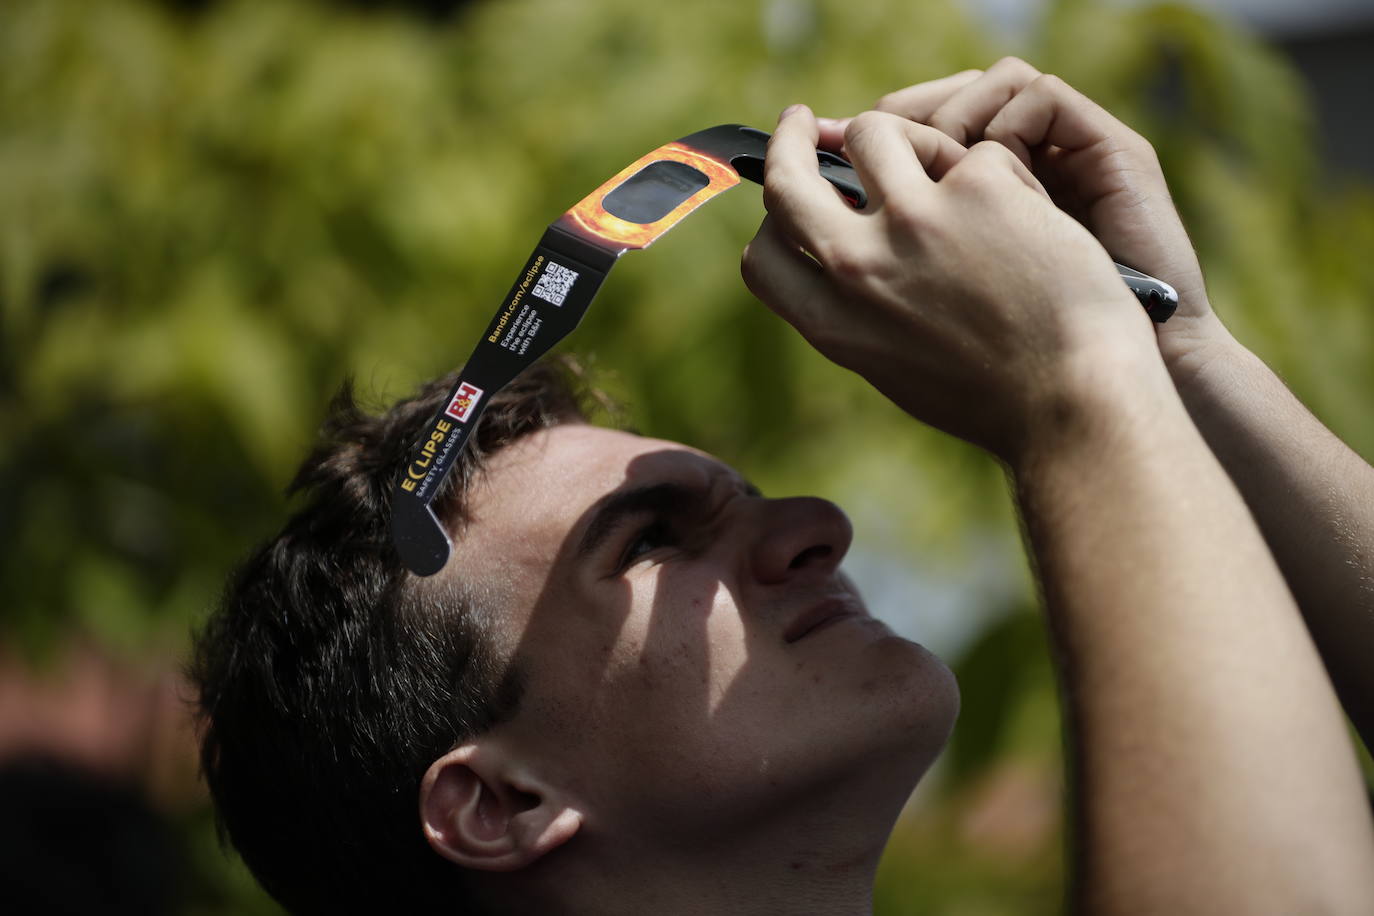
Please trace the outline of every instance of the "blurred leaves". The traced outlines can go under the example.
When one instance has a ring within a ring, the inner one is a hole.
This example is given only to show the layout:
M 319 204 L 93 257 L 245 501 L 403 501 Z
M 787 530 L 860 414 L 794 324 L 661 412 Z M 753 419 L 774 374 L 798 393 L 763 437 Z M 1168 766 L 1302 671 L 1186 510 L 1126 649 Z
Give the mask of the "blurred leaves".
M 785 104 L 805 100 L 823 114 L 852 114 L 892 88 L 993 62 L 1001 52 L 951 0 L 702 0 L 689 4 L 531 0 L 473 3 L 452 19 L 295 0 L 178 5 L 130 0 L 11 0 L 0 16 L 0 514 L 3 638 L 35 653 L 79 629 L 126 654 L 177 649 L 234 558 L 282 519 L 281 490 L 308 444 L 330 393 L 349 372 L 382 403 L 461 361 L 544 226 L 612 172 L 653 146 L 711 124 L 737 120 L 768 128 Z M 1291 69 L 1257 41 L 1177 3 L 1131 8 L 1064 0 L 1051 4 L 1025 55 L 1097 99 L 1153 140 L 1207 269 L 1214 304 L 1245 342 L 1276 366 L 1313 410 L 1365 455 L 1374 454 L 1368 400 L 1374 389 L 1374 190 L 1320 171 L 1313 157 L 1309 105 Z M 855 378 L 820 359 L 747 294 L 737 276 L 738 255 L 762 216 L 757 188 L 741 187 L 618 269 L 570 345 L 593 353 L 645 432 L 689 441 L 736 461 L 770 493 L 822 492 L 848 502 L 880 503 L 903 544 L 953 563 L 974 534 L 1014 531 L 999 469 L 963 444 L 911 425 Z M 965 720 L 920 828 L 899 831 L 879 895 L 884 912 L 1021 913 L 1057 910 L 1058 834 L 995 866 L 959 820 L 987 786 L 1040 786 L 1058 758 L 1049 670 L 1034 617 L 1018 612 L 984 635 L 964 661 Z M 945 845 L 943 827 L 966 839 Z
M 944 758 L 948 788 L 959 789 L 981 776 L 1001 758 L 1013 751 L 1017 757 L 1055 757 L 1058 749 L 1058 726 L 1055 720 L 1054 679 L 1044 627 L 1030 606 L 1008 615 L 987 629 L 954 668 L 961 687 L 964 714 Z

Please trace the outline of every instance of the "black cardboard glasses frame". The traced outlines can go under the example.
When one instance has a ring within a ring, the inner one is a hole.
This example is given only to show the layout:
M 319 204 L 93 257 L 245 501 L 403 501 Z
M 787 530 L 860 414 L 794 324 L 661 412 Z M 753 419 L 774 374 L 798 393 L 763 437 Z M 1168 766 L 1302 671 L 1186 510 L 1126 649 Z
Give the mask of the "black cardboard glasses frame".
M 745 179 L 762 184 L 768 133 L 729 123 L 700 131 L 665 145 L 636 160 L 549 225 L 467 361 L 459 379 L 424 432 L 394 486 L 392 501 L 392 540 L 403 562 L 415 575 L 431 576 L 443 568 L 452 552 L 452 542 L 432 505 L 493 395 L 575 329 L 616 260 L 627 250 L 647 247 L 703 203 Z M 1177 305 L 1177 295 L 1169 285 L 1119 264 L 1119 272 L 1155 321 L 1166 321 Z M 866 195 L 852 167 L 841 157 L 818 150 L 818 171 L 858 209 L 866 205 Z

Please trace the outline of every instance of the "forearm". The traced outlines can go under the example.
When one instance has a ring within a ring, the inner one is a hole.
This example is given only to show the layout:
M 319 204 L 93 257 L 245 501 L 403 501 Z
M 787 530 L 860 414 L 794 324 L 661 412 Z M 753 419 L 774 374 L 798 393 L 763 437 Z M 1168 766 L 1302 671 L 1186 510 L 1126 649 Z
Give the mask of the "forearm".
M 1079 909 L 1092 913 L 1366 912 L 1374 902 L 1374 843 L 1362 787 L 1331 689 L 1278 571 L 1241 499 L 1191 423 L 1161 369 L 1131 377 L 1133 392 L 1017 460 L 1012 473 L 1062 661 L 1077 786 L 1076 849 Z M 1096 389 L 1108 398 L 1109 381 Z
M 1095 913 L 1220 913 L 1367 912 L 1374 907 L 1374 833 L 1355 762 L 1330 683 L 1289 593 L 1244 502 L 1191 422 L 1164 369 L 1148 323 L 1134 306 L 1098 242 L 1043 195 L 1043 189 L 1004 144 L 980 142 L 965 150 L 939 130 L 873 111 L 854 118 L 845 131 L 845 147 L 871 194 L 867 208 L 854 212 L 815 172 L 818 125 L 806 108 L 786 111 L 770 142 L 764 189 L 770 214 L 743 259 L 749 287 L 831 359 L 856 371 L 911 415 L 988 449 L 1011 466 L 1062 660 L 1083 817 L 1077 837 L 1083 904 Z M 1050 114 L 1035 131 L 1043 141 L 1051 121 L 1068 130 L 1060 147 L 1098 148 L 1089 118 Z M 1118 206 L 1131 210 L 1139 196 L 1117 194 Z
M 1374 747 L 1374 470 L 1311 415 L 1268 367 L 1218 326 L 1192 361 L 1178 361 L 1173 371 L 1190 414 L 1250 507 L 1296 599 L 1346 709 L 1368 746 Z

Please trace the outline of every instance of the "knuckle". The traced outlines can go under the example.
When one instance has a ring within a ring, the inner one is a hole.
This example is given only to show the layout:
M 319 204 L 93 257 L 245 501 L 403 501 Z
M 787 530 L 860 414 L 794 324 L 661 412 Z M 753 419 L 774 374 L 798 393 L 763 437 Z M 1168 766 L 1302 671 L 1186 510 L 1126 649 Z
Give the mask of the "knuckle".
M 1060 95 L 1072 91 L 1067 82 L 1055 74 L 1042 73 L 1035 78 L 1030 86 L 1037 91 L 1050 95 Z
M 867 134 L 881 130 L 890 125 L 894 116 L 889 113 L 873 110 L 860 113 L 852 118 L 845 131 L 845 137 L 846 143 L 852 143 L 863 138 Z
M 976 195 L 989 185 L 990 179 L 989 170 L 974 163 L 961 163 L 959 167 L 949 173 L 943 183 L 952 193 L 963 195 Z
M 1008 148 L 999 142 L 991 139 L 984 139 L 972 144 L 969 148 L 970 153 L 976 152 L 979 159 L 990 158 L 998 159 L 1011 158 L 1012 154 Z
M 1040 71 L 1022 58 L 1012 55 L 1008 55 L 998 60 L 993 66 L 989 68 L 989 72 L 995 71 L 999 75 L 1003 74 L 1023 76 L 1032 80 L 1040 75 Z
M 971 147 L 968 154 L 947 174 L 942 183 L 964 191 L 976 193 L 993 189 L 999 186 L 1007 164 L 1004 157 L 1013 157 L 1009 150 L 994 141 L 984 140 Z
M 933 113 L 929 121 L 929 125 L 945 134 L 960 144 L 964 144 L 968 136 L 968 128 L 963 119 L 952 112 L 945 106 Z
M 827 272 L 839 283 L 851 287 L 859 285 L 870 275 L 872 268 L 871 260 L 858 246 L 840 245 L 824 245 L 814 253 Z
M 1016 133 L 1007 127 L 1006 120 L 1000 114 L 995 116 L 983 130 L 983 142 L 991 141 L 1003 145 L 1007 145 L 1018 141 Z
M 1144 162 L 1158 168 L 1159 162 L 1157 151 L 1151 142 L 1143 135 L 1133 130 L 1128 128 L 1125 137 L 1126 143 L 1131 150 L 1141 157 Z

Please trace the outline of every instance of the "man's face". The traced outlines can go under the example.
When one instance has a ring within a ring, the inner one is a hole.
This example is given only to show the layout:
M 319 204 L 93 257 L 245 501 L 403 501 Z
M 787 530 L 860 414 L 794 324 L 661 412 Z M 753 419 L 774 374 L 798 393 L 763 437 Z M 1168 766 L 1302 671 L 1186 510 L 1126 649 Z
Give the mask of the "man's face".
M 715 835 L 731 819 L 752 823 L 803 798 L 849 805 L 876 801 L 897 780 L 898 804 L 943 745 L 957 709 L 957 693 L 947 669 L 918 645 L 899 638 L 868 614 L 852 584 L 837 570 L 853 534 L 847 517 L 833 504 L 816 498 L 764 499 L 729 466 L 685 446 L 585 425 L 564 425 L 532 435 L 496 455 L 471 498 L 471 521 L 456 552 L 461 575 L 490 592 L 502 649 L 528 676 L 522 709 L 500 728 L 504 737 L 549 767 L 582 805 L 589 824 L 645 840 L 669 830 L 678 840 Z

